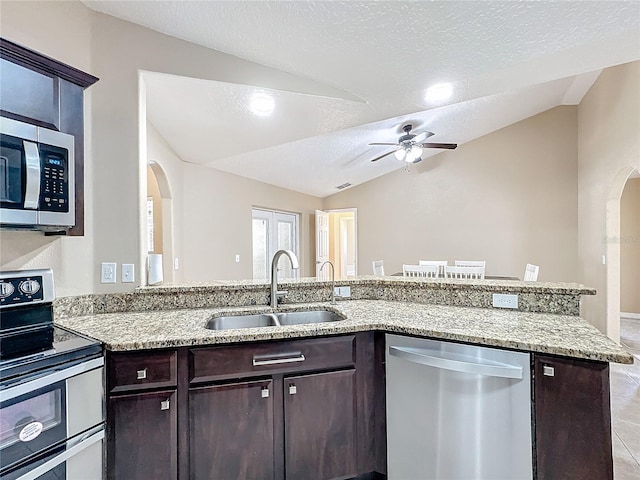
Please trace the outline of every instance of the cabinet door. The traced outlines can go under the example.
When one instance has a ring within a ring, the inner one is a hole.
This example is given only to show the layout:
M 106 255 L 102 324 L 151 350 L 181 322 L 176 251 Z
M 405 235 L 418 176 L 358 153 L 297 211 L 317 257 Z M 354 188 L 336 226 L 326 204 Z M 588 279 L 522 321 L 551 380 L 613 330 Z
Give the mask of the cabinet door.
M 355 370 L 351 370 L 287 377 L 284 382 L 285 434 L 285 470 L 287 479 L 302 479 L 306 480 L 351 477 L 356 476 L 356 431 Z
M 108 398 L 107 418 L 109 427 L 108 450 L 108 477 L 113 479 L 142 480 L 168 480 L 177 478 L 177 410 L 175 391 L 165 391 Z
M 190 389 L 189 397 L 190 478 L 199 480 L 210 479 L 274 479 L 274 410 L 272 380 L 219 385 Z
M 609 369 L 607 363 L 583 361 L 536 355 L 534 364 L 535 428 L 537 463 L 537 476 L 538 480 L 587 479 L 611 480 L 613 476 L 609 389 Z

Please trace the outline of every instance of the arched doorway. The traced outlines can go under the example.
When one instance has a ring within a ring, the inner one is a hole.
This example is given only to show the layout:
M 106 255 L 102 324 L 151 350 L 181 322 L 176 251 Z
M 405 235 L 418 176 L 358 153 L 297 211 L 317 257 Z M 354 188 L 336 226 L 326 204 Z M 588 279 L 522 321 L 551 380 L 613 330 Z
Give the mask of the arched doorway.
M 173 223 L 172 214 L 172 199 L 169 184 L 164 171 L 160 165 L 153 161 L 149 161 L 147 167 L 147 208 L 146 249 L 148 254 L 162 254 L 162 262 L 164 283 L 173 283 L 174 279 Z
M 621 198 L 626 185 L 630 178 L 635 178 L 639 173 L 637 169 L 629 166 L 624 168 L 618 172 L 610 188 L 606 208 L 606 233 L 607 239 L 606 250 L 607 266 L 606 270 L 607 300 L 607 323 L 606 334 L 616 342 L 620 342 L 621 280 Z

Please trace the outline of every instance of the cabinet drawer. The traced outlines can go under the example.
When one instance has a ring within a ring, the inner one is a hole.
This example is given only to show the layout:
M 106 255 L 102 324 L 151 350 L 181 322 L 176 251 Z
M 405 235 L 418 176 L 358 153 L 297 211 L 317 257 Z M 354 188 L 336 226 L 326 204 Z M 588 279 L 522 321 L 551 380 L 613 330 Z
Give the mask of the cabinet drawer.
M 176 386 L 176 351 L 162 351 L 160 352 L 120 353 L 110 354 L 107 359 L 108 371 L 108 384 L 109 392 L 129 391 L 160 387 Z
M 219 347 L 190 349 L 189 360 L 190 383 L 199 383 L 238 377 L 317 370 L 354 366 L 356 358 L 355 348 L 356 338 L 353 334 L 346 336 L 262 343 Z

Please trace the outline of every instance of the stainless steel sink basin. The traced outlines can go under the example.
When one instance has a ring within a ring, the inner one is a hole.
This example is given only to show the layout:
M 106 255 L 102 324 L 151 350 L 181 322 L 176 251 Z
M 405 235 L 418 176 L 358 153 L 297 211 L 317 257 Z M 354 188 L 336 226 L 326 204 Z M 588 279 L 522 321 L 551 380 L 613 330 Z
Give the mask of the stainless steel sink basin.
M 323 310 L 316 310 L 312 311 L 302 311 L 281 313 L 277 314 L 280 324 L 284 326 L 287 325 L 292 325 L 316 323 L 322 323 L 343 320 L 341 316 L 335 312 Z
M 253 314 L 251 315 L 225 316 L 213 318 L 208 321 L 206 325 L 206 329 L 219 330 L 246 328 L 254 328 L 259 327 L 274 326 L 278 325 L 275 314 Z
M 324 310 L 285 312 L 274 314 L 254 314 L 216 317 L 209 320 L 206 325 L 206 329 L 219 330 L 263 327 L 272 326 L 281 326 L 330 322 L 342 320 L 344 318 L 335 312 Z

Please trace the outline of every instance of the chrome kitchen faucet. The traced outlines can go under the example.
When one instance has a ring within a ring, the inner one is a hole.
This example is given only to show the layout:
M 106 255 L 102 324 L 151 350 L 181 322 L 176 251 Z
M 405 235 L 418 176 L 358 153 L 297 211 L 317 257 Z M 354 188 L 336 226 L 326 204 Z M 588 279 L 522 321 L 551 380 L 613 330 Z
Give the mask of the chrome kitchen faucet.
M 274 255 L 271 266 L 271 289 L 270 304 L 272 308 L 276 308 L 278 303 L 278 298 L 283 298 L 287 296 L 288 291 L 277 291 L 277 265 L 278 261 L 282 255 L 286 255 L 290 261 L 293 269 L 298 269 L 299 265 L 298 260 L 294 252 L 290 250 L 278 250 Z

